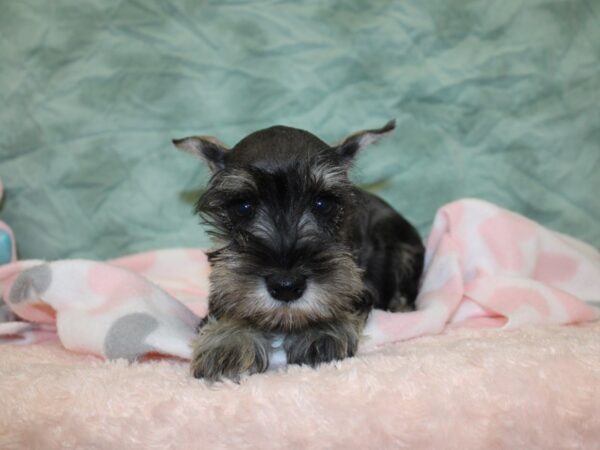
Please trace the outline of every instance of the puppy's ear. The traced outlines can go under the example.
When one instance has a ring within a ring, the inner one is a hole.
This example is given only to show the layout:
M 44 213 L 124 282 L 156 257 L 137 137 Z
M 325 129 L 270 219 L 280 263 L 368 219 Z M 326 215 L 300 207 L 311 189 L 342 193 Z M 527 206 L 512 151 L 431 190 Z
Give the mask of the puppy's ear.
M 358 151 L 362 148 L 377 142 L 382 138 L 392 133 L 395 128 L 395 120 L 389 120 L 382 128 L 369 130 L 360 131 L 351 135 L 344 139 L 341 143 L 334 146 L 334 149 L 341 158 L 342 162 L 349 165 Z
M 175 139 L 172 141 L 176 148 L 192 155 L 207 162 L 212 172 L 216 173 L 225 167 L 225 161 L 228 148 L 216 138 L 208 136 L 193 136 L 181 139 Z

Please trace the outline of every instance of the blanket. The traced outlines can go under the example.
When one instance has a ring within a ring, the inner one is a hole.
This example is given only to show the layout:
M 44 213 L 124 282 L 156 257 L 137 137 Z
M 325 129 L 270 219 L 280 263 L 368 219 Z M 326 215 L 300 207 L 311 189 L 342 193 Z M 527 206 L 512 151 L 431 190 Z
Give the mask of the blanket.
M 446 328 L 460 326 L 517 328 L 529 324 L 575 324 L 596 320 L 600 315 L 592 303 L 600 302 L 600 254 L 596 249 L 569 237 L 552 231 L 519 215 L 480 200 L 466 199 L 444 206 L 438 211 L 426 247 L 425 266 L 416 311 L 408 313 L 392 313 L 375 310 L 370 314 L 359 351 L 370 351 L 383 344 L 441 332 Z M 65 348 L 110 359 L 124 358 L 131 361 L 159 354 L 187 358 L 191 355 L 190 344 L 202 317 L 206 315 L 209 265 L 203 252 L 195 249 L 176 249 L 143 253 L 103 263 L 85 260 L 37 261 L 19 261 L 0 267 L 0 292 L 6 304 L 19 319 L 0 323 L 0 338 L 26 344 L 56 336 Z

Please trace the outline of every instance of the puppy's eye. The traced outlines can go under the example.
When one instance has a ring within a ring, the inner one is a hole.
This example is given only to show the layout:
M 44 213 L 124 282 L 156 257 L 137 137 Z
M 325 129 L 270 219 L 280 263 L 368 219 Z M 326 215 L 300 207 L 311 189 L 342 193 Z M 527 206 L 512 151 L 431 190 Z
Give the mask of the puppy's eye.
M 335 201 L 332 197 L 326 196 L 319 196 L 314 200 L 313 205 L 313 210 L 317 213 L 323 215 L 328 215 L 332 214 L 335 210 L 337 205 Z
M 255 206 L 253 202 L 249 200 L 240 200 L 234 202 L 230 204 L 228 209 L 233 216 L 240 219 L 247 219 L 253 216 L 255 210 Z

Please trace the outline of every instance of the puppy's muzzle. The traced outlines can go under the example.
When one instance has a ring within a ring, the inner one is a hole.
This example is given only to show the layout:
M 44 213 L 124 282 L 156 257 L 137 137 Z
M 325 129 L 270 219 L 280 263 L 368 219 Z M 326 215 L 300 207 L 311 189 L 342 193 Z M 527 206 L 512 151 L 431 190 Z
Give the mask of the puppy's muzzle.
M 305 291 L 307 283 L 306 281 L 306 277 L 302 275 L 282 274 L 276 274 L 265 277 L 268 292 L 274 299 L 285 302 L 290 302 L 299 299 Z

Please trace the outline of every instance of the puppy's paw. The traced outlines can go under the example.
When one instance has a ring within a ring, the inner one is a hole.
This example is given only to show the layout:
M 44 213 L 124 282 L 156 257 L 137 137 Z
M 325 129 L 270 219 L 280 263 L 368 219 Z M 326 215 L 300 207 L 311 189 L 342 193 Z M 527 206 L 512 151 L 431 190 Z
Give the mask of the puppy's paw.
M 348 348 L 347 343 L 342 339 L 326 335 L 325 335 L 318 338 L 306 347 L 304 357 L 303 355 L 304 363 L 315 367 L 322 363 L 325 363 L 346 358 L 347 357 L 353 356 L 353 352 Z
M 242 348 L 237 347 L 233 345 L 224 345 L 220 347 L 203 348 L 195 352 L 191 365 L 191 369 L 192 373 L 195 378 L 203 378 L 209 381 L 218 381 L 224 379 L 229 379 L 238 382 L 242 375 L 248 375 L 265 371 L 268 365 L 267 360 L 259 353 L 254 353 L 254 348 L 246 346 Z
M 238 382 L 242 376 L 266 371 L 269 365 L 268 352 L 268 341 L 259 333 L 249 329 L 238 328 L 232 324 L 214 322 L 204 327 L 195 343 L 191 367 L 192 375 L 196 378 L 203 378 L 212 382 L 221 380 L 226 378 Z
M 331 326 L 326 328 L 312 329 L 308 329 L 302 333 L 290 336 L 286 339 L 285 346 L 289 364 L 303 364 L 315 367 L 321 364 L 350 357 L 355 354 L 358 344 L 359 331 L 353 327 L 345 324 L 337 326 Z

